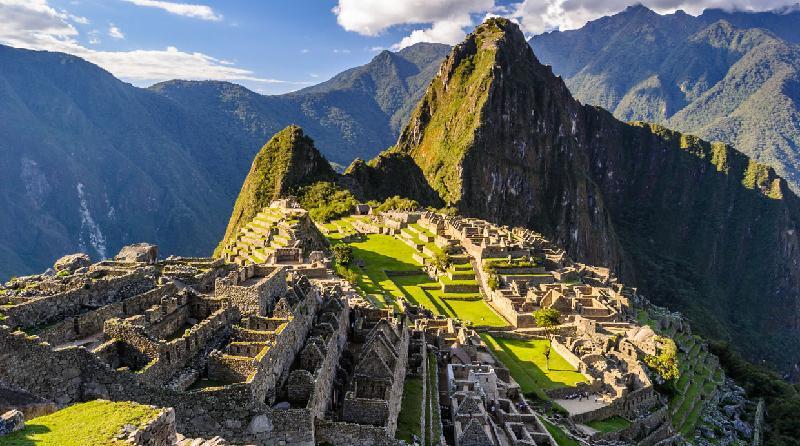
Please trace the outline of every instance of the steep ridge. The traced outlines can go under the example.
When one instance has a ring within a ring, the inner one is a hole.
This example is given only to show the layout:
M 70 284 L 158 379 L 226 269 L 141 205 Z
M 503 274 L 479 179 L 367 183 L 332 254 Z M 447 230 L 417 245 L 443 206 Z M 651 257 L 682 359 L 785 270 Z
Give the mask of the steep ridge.
M 800 18 L 798 11 L 756 13 L 709 10 L 696 18 L 681 11 L 663 16 L 639 4 L 617 14 L 590 22 L 581 29 L 546 33 L 532 38 L 530 44 L 543 63 L 552 65 L 555 73 L 563 76 L 572 93 L 579 101 L 607 108 L 619 119 L 627 121 L 643 120 L 658 123 L 711 140 L 725 141 L 752 157 L 775 168 L 796 191 L 800 191 L 800 83 L 800 48 L 797 44 L 797 36 L 787 24 Z
M 684 311 L 696 320 L 698 330 L 715 337 L 728 339 L 749 356 L 787 367 L 800 348 L 797 338 L 800 279 L 797 225 L 800 220 L 800 202 L 773 170 L 722 144 L 713 144 L 654 125 L 621 123 L 603 109 L 582 105 L 571 97 L 564 83 L 539 63 L 516 25 L 495 17 L 477 28 L 445 61 L 390 154 L 411 158 L 443 201 L 457 207 L 461 213 L 505 224 L 529 226 L 560 242 L 575 257 L 614 268 L 656 302 Z M 397 179 L 401 173 L 386 169 L 382 174 Z
M 276 134 L 264 145 L 256 156 L 235 203 L 224 237 L 215 251 L 216 256 L 229 239 L 237 233 L 242 226 L 249 222 L 264 208 L 269 206 L 270 202 L 283 196 L 300 186 L 323 180 L 332 180 L 336 175 L 329 163 L 316 148 L 313 141 L 305 135 L 300 127 L 291 125 Z

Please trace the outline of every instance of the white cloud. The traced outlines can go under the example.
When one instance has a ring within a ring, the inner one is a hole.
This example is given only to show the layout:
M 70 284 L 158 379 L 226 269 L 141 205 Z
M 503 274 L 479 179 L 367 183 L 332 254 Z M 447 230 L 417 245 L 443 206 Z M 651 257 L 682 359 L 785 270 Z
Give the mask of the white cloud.
M 708 8 L 715 8 L 762 11 L 783 7 L 796 3 L 797 0 L 641 0 L 637 1 L 631 0 L 526 0 L 513 6 L 513 11 L 508 15 L 517 20 L 528 34 L 535 34 L 555 29 L 563 30 L 580 28 L 588 22 L 606 15 L 614 14 L 621 11 L 631 4 L 640 3 L 659 13 L 672 13 L 680 9 L 690 14 L 696 15 Z
M 188 17 L 211 21 L 217 21 L 222 20 L 222 15 L 218 14 L 210 6 L 196 4 L 176 3 L 167 1 L 155 0 L 122 0 L 139 6 L 157 8 L 173 14 Z
M 125 51 L 101 51 L 83 46 L 78 40 L 79 32 L 70 23 L 68 14 L 56 10 L 49 6 L 46 0 L 0 0 L 0 43 L 22 48 L 64 52 L 76 55 L 102 67 L 118 77 L 139 84 L 143 84 L 178 78 L 196 80 L 209 79 L 233 81 L 246 81 L 258 83 L 273 83 L 302 84 L 298 82 L 291 82 L 259 77 L 249 70 L 236 67 L 228 61 L 197 52 L 185 52 L 171 46 L 165 49 Z M 94 30 L 87 33 L 89 44 L 100 43 Z
M 397 49 L 422 41 L 454 44 L 462 39 L 470 27 L 474 25 L 472 18 L 472 14 L 484 14 L 495 9 L 494 0 L 408 0 L 388 2 L 384 0 L 339 0 L 338 4 L 333 10 L 337 17 L 337 22 L 346 30 L 355 32 L 367 36 L 376 36 L 387 29 L 397 25 L 427 25 L 427 27 L 413 30 L 409 35 L 393 46 Z
M 332 49 L 333 53 L 340 54 L 347 54 L 351 53 L 351 50 L 347 49 Z
M 307 54 L 311 51 L 308 49 L 304 48 L 300 50 L 300 53 L 303 54 Z
M 110 25 L 109 23 L 108 35 L 113 38 L 116 39 L 123 39 L 126 37 L 125 36 L 119 28 L 112 23 Z

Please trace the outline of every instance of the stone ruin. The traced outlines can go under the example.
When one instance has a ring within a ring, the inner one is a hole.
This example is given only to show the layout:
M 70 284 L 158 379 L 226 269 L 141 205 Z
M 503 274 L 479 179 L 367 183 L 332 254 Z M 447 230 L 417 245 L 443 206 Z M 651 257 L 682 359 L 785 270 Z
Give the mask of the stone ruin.
M 0 382 L 54 408 L 99 398 L 174 408 L 174 426 L 183 434 L 193 437 L 221 437 L 228 441 L 255 444 L 311 445 L 333 439 L 340 443 L 393 444 L 407 368 L 410 333 L 405 319 L 396 319 L 389 312 L 350 305 L 351 286 L 327 271 L 325 257 L 316 253 L 314 262 L 295 265 L 231 264 L 222 259 L 182 258 L 134 262 L 115 260 L 72 269 L 70 274 L 15 279 L 4 296 L 0 333 Z

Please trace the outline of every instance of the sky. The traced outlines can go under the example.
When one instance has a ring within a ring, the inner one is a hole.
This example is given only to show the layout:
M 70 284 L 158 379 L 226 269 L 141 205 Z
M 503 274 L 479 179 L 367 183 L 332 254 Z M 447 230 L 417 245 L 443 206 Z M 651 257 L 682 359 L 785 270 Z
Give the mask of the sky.
M 455 44 L 487 16 L 498 15 L 517 21 L 528 37 L 545 31 L 580 28 L 588 21 L 623 10 L 636 0 L 238 0 L 182 2 L 178 0 L 0 0 L 0 43 L 21 48 L 67 52 L 96 63 L 124 81 L 143 87 L 169 79 L 212 79 L 236 82 L 262 94 L 281 94 L 321 82 L 346 69 L 366 63 L 383 49 L 396 50 L 421 41 Z M 766 10 L 788 6 L 799 0 L 643 0 L 643 4 L 660 13 L 670 13 L 680 9 L 696 15 L 710 7 L 751 10 Z

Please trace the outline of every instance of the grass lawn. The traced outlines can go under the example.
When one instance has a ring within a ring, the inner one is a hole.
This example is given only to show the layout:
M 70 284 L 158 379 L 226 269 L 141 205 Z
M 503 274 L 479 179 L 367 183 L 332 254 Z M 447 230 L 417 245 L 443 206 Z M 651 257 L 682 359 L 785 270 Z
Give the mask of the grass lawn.
M 364 261 L 363 269 L 355 266 L 351 268 L 359 273 L 358 286 L 368 297 L 374 303 L 381 307 L 393 305 L 395 299 L 403 297 L 412 302 L 431 310 L 436 314 L 456 318 L 477 325 L 496 327 L 502 327 L 507 325 L 506 321 L 496 314 L 477 293 L 443 293 L 439 285 L 422 272 L 421 266 L 411 257 L 417 251 L 393 236 L 378 234 L 368 234 L 364 241 L 351 243 L 354 259 Z M 388 276 L 385 271 L 416 271 L 420 274 Z M 468 298 L 473 300 L 459 300 L 455 298 Z
M 581 446 L 578 442 L 569 437 L 561 428 L 543 419 L 542 421 L 548 431 L 553 437 L 556 442 L 559 446 Z
M 422 414 L 422 406 L 424 397 L 422 389 L 422 379 L 417 377 L 407 377 L 404 383 L 403 396 L 402 401 L 401 410 L 398 416 L 398 422 L 396 434 L 395 438 L 405 440 L 411 445 L 413 439 L 412 435 L 416 435 L 418 439 L 422 438 L 420 422 Z
M 126 424 L 140 426 L 156 417 L 160 410 L 129 402 L 92 401 L 87 403 L 77 404 L 49 415 L 33 419 L 27 423 L 23 430 L 0 438 L 0 446 L 102 446 L 127 444 L 114 438 Z
M 586 423 L 588 426 L 601 432 L 616 432 L 624 429 L 630 426 L 631 423 L 627 420 L 618 416 L 614 416 L 609 418 L 601 420 L 594 420 Z
M 494 350 L 498 357 L 509 369 L 513 377 L 520 385 L 524 393 L 533 392 L 547 400 L 543 391 L 568 386 L 573 386 L 581 382 L 586 382 L 586 378 L 573 367 L 562 357 L 555 352 L 551 351 L 548 368 L 544 353 L 549 341 L 545 340 L 519 340 L 495 338 L 487 334 L 480 334 L 487 345 Z
M 471 293 L 444 293 L 438 288 L 432 289 L 438 285 L 425 274 L 410 276 L 397 276 L 392 278 L 408 300 L 430 310 L 436 314 L 458 319 L 475 325 L 495 327 L 503 327 L 508 324 L 489 307 L 479 294 Z M 448 299 L 448 297 L 472 298 L 473 300 Z

